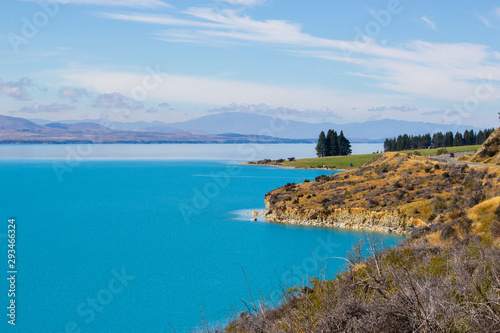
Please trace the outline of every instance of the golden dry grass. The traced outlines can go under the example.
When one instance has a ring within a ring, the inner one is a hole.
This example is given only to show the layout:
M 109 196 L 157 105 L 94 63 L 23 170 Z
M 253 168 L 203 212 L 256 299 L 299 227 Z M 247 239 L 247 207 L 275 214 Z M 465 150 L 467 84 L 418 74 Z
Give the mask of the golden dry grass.
M 474 221 L 473 227 L 475 233 L 479 234 L 483 234 L 487 232 L 489 228 L 491 222 L 497 219 L 497 215 L 495 213 L 496 208 L 500 205 L 500 196 L 485 201 L 475 206 L 469 210 L 467 215 L 470 219 Z
M 500 170 L 496 168 L 475 168 L 439 163 L 422 156 L 410 156 L 401 153 L 391 152 L 378 157 L 358 168 L 331 176 L 323 176 L 305 184 L 289 184 L 271 192 L 266 195 L 269 208 L 278 216 L 285 218 L 292 215 L 311 220 L 326 218 L 338 208 L 356 209 L 360 208 L 375 212 L 398 211 L 405 220 L 415 227 L 420 227 L 424 224 L 445 223 L 462 219 L 469 208 L 484 200 L 500 196 L 500 186 L 498 182 Z M 463 233 L 459 226 L 455 228 L 453 237 L 466 238 L 468 231 Z

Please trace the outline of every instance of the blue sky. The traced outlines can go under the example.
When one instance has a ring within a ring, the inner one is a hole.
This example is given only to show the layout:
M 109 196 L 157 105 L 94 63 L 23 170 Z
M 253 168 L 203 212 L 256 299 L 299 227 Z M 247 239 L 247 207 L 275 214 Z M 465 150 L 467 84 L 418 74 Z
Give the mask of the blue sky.
M 284 117 L 311 122 L 331 121 L 340 123 L 365 121 L 385 118 L 487 127 L 497 126 L 500 95 L 500 3 L 496 1 L 375 0 L 371 1 L 219 0 L 192 1 L 135 0 L 64 0 L 56 1 L 8 0 L 0 3 L 0 114 L 35 119 L 59 120 L 97 118 L 126 121 L 154 121 L 175 122 L 224 111 L 245 112 Z

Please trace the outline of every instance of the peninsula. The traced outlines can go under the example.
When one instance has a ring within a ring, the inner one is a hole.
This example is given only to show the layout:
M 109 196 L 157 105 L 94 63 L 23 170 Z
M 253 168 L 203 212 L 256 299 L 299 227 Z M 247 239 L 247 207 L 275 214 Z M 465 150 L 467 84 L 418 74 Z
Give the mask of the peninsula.
M 500 168 L 495 165 L 484 167 L 469 166 L 464 163 L 449 163 L 403 152 L 392 152 L 377 156 L 360 167 L 331 176 L 321 176 L 301 184 L 287 184 L 265 195 L 266 209 L 264 215 L 270 222 L 395 232 L 407 235 L 407 239 L 393 249 L 384 249 L 377 243 L 356 244 L 346 257 L 345 271 L 339 272 L 332 280 L 314 278 L 304 284 L 284 291 L 282 304 L 275 308 L 264 308 L 242 314 L 228 325 L 224 331 L 251 332 L 457 332 L 491 332 L 500 330 L 500 206 Z M 499 152 L 500 132 L 498 128 L 472 158 L 496 164 Z

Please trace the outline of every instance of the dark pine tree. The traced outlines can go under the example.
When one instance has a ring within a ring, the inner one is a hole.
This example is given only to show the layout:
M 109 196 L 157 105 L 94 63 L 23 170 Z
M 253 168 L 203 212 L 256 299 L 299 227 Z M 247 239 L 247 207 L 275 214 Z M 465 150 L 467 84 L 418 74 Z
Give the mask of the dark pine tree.
M 420 144 L 421 148 L 426 149 L 430 147 L 431 147 L 432 143 L 431 135 L 429 134 L 424 134 L 426 135 L 422 136 Z
M 386 138 L 384 142 L 384 152 L 392 151 L 391 150 L 391 140 L 387 138 Z
M 339 142 L 338 135 L 336 131 L 333 131 L 331 139 L 331 150 L 332 156 L 338 156 L 340 155 Z
M 463 137 L 461 133 L 457 132 L 455 135 L 453 142 L 453 146 L 463 146 L 464 142 Z
M 319 136 L 318 141 L 316 148 L 316 153 L 318 157 L 324 157 L 325 155 L 325 149 L 326 137 L 324 131 L 321 131 L 321 132 Z
M 332 156 L 332 142 L 333 130 L 329 129 L 326 135 L 325 146 L 325 156 Z
M 339 135 L 339 145 L 340 155 L 343 156 L 352 154 L 352 151 L 350 142 L 344 135 L 342 130 Z
M 486 138 L 485 139 L 485 135 L 483 131 L 481 130 L 480 130 L 477 135 L 476 140 L 476 144 L 478 145 L 482 145 L 484 142 Z
M 444 137 L 442 133 L 440 132 L 438 132 L 433 135 L 432 142 L 434 146 L 434 148 L 439 148 L 443 147 L 444 143 Z
M 444 147 L 449 147 L 453 146 L 453 143 L 454 137 L 452 132 L 446 132 L 446 134 L 444 136 Z

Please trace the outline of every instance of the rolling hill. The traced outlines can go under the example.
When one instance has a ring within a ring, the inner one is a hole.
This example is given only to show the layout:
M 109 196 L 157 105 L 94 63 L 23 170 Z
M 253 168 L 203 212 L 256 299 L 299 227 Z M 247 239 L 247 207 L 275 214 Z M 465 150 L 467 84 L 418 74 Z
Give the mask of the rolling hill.
M 112 122 L 102 119 L 88 119 L 80 121 L 73 120 L 61 121 L 66 124 L 73 124 L 81 122 L 89 122 L 107 125 L 115 130 L 130 130 L 149 131 L 167 133 L 192 133 L 198 135 L 209 135 L 227 133 L 234 133 L 244 135 L 261 135 L 291 139 L 316 139 L 321 131 L 326 131 L 330 129 L 336 129 L 339 133 L 341 129 L 352 142 L 383 142 L 385 138 L 392 138 L 402 134 L 415 135 L 438 132 L 457 131 L 461 132 L 472 129 L 479 130 L 471 126 L 455 125 L 445 125 L 432 123 L 403 121 L 387 119 L 357 123 L 342 124 L 330 123 L 310 123 L 291 120 L 285 120 L 262 115 L 233 112 L 226 112 L 206 116 L 182 122 L 166 123 L 160 121 L 146 122 Z M 50 121 L 35 119 L 36 124 L 46 125 Z
M 236 134 L 232 133 L 212 134 L 195 134 L 184 131 L 168 132 L 140 130 L 118 130 L 109 128 L 93 122 L 81 122 L 70 124 L 62 122 L 39 124 L 33 122 L 22 118 L 4 116 L 0 116 L 0 144 L 57 143 L 258 143 L 301 143 L 312 142 L 312 140 L 297 140 L 264 136 Z

